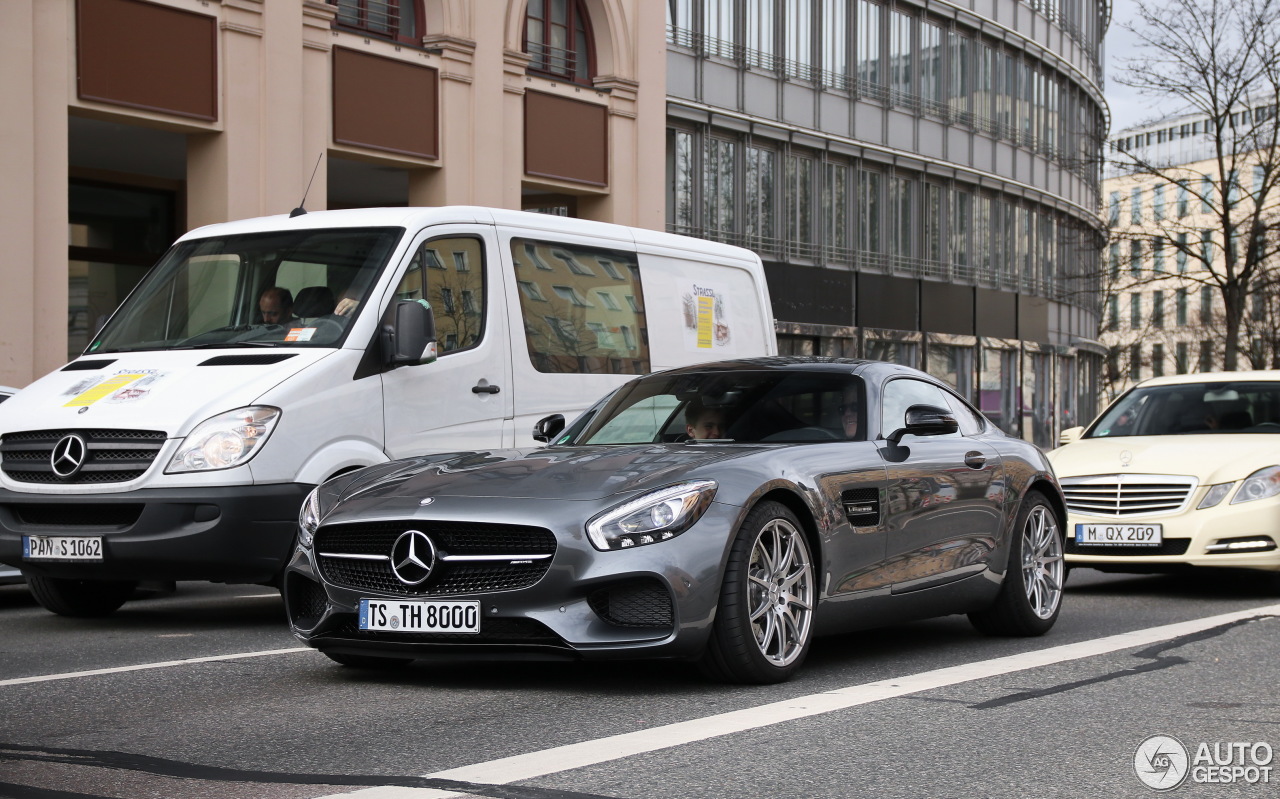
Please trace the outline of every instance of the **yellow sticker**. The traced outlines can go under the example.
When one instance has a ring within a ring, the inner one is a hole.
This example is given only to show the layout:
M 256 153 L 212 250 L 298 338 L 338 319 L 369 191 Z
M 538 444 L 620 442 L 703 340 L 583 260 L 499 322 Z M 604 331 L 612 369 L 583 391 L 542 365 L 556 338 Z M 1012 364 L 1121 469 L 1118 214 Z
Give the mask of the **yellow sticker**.
M 711 296 L 699 295 L 697 299 L 697 348 L 712 348 L 713 325 L 714 319 L 714 304 L 715 298 Z
M 129 384 L 149 375 L 145 373 L 126 373 L 118 374 L 92 386 L 75 397 L 65 404 L 64 407 L 88 406 L 109 395 Z

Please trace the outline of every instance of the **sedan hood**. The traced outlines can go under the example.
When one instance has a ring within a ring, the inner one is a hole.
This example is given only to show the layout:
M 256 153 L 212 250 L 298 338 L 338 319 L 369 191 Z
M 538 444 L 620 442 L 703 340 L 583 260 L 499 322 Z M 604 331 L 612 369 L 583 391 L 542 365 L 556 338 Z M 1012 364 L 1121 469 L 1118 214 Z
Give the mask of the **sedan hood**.
M 648 445 L 550 448 L 455 453 L 408 459 L 364 470 L 345 489 L 342 499 L 373 500 L 409 496 L 420 498 L 449 496 L 462 497 L 550 498 L 566 500 L 597 500 L 608 496 L 660 487 L 687 478 L 691 472 L 713 463 L 736 459 L 760 450 L 760 446 Z
M 1280 434 L 1197 434 L 1166 436 L 1143 436 L 1085 439 L 1054 449 L 1048 456 L 1059 478 L 1090 475 L 1123 473 L 1185 475 L 1198 478 L 1202 484 L 1225 482 L 1242 479 L 1263 466 L 1276 465 L 1280 458 Z

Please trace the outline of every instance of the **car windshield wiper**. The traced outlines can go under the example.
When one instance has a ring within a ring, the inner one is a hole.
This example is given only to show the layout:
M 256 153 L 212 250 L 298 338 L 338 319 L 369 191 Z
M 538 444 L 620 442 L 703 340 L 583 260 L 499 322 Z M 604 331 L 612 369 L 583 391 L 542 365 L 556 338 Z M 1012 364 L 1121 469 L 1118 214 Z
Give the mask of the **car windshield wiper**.
M 227 341 L 223 342 L 209 342 L 174 348 L 175 349 L 206 349 L 229 348 L 242 348 L 265 347 L 269 348 L 278 346 L 280 342 L 237 341 Z
M 702 439 L 691 438 L 684 443 L 691 444 L 716 444 L 737 443 L 735 439 L 728 438 Z

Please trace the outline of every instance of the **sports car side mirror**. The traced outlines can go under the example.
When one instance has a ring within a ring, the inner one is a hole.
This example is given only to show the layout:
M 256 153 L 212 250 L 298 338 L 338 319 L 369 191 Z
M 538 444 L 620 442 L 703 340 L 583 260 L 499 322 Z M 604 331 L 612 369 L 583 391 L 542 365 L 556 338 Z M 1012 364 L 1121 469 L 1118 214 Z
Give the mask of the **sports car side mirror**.
M 534 440 L 545 443 L 549 443 L 553 438 L 560 434 L 565 428 L 565 419 L 563 415 L 559 414 L 553 414 L 539 420 L 534 426 L 532 433 Z
M 896 446 L 902 437 L 908 434 L 919 436 L 933 436 L 953 433 L 958 430 L 958 422 L 950 410 L 934 406 L 921 404 L 909 406 L 904 417 L 904 426 L 895 430 L 886 438 Z

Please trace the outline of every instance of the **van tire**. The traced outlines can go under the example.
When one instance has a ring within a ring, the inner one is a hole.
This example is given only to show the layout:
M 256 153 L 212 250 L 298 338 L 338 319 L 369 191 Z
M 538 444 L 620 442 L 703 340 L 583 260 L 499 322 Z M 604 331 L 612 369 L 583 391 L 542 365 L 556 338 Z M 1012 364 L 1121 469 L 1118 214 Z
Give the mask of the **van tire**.
M 39 604 L 51 613 L 74 618 L 90 618 L 107 616 L 121 607 L 132 595 L 138 584 L 132 581 L 105 581 L 72 579 L 27 575 L 28 588 Z

